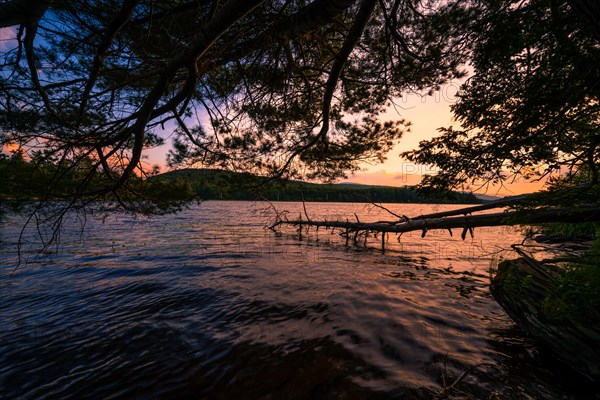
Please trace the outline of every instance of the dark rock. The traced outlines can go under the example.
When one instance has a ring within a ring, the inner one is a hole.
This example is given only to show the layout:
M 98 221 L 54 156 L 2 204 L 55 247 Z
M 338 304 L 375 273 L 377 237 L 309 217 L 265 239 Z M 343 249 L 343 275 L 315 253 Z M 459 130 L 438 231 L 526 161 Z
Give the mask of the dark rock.
M 498 270 L 491 283 L 490 290 L 496 300 L 521 329 L 535 338 L 567 365 L 575 371 L 593 381 L 600 381 L 600 328 L 599 324 L 585 323 L 568 318 L 558 321 L 554 321 L 544 315 L 543 309 L 544 301 L 555 286 L 556 279 L 561 273 L 560 269 L 537 262 L 531 259 L 520 258 L 515 260 L 507 261 L 500 263 Z

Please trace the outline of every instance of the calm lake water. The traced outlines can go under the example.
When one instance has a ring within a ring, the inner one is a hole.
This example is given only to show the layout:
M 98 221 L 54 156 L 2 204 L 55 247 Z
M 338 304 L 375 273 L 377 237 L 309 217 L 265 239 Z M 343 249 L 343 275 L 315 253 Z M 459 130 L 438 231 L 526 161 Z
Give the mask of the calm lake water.
M 352 399 L 389 398 L 431 398 L 466 371 L 454 398 L 501 399 L 538 399 L 597 398 L 594 390 L 575 383 L 516 327 L 488 293 L 490 259 L 507 254 L 510 244 L 522 241 L 521 233 L 512 228 L 483 228 L 475 230 L 475 237 L 462 242 L 459 232 L 431 232 L 423 239 L 420 232 L 390 237 L 383 254 L 378 238 L 350 246 L 336 233 L 314 230 L 300 238 L 291 227 L 276 233 L 264 228 L 275 216 L 266 203 L 209 201 L 175 215 L 140 220 L 114 215 L 103 221 L 88 219 L 82 231 L 79 218 L 67 222 L 57 254 L 34 253 L 35 244 L 24 243 L 25 262 L 15 272 L 17 241 L 23 219 L 13 216 L 0 227 L 0 398 L 14 399 L 155 398 L 259 399 L 348 398 Z M 311 218 L 347 219 L 366 221 L 390 219 L 389 214 L 365 204 L 306 203 Z M 461 206 L 386 205 L 390 210 L 411 216 Z M 274 203 L 279 211 L 287 210 L 292 218 L 303 211 L 300 203 Z

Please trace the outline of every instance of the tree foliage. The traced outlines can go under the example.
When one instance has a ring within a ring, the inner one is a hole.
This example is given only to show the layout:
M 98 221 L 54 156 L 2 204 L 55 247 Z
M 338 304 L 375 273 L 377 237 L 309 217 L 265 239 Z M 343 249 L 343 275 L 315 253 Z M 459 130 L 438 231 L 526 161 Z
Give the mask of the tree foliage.
M 0 145 L 15 144 L 25 151 L 24 159 L 35 159 L 42 166 L 47 159 L 85 175 L 71 201 L 112 198 L 133 211 L 137 194 L 130 183 L 149 172 L 143 154 L 163 142 L 161 129 L 174 130 L 174 145 L 168 157 L 172 166 L 191 165 L 241 171 L 271 176 L 335 179 L 369 162 L 381 161 L 409 126 L 407 120 L 381 121 L 381 117 L 394 100 L 407 90 L 434 90 L 450 78 L 463 76 L 462 63 L 471 62 L 474 74 L 462 88 L 453 110 L 462 127 L 443 128 L 439 137 L 422 143 L 420 149 L 405 154 L 410 160 L 439 167 L 442 173 L 426 179 L 424 183 L 447 187 L 519 176 L 534 179 L 564 168 L 580 171 L 584 165 L 591 181 L 598 180 L 598 115 L 600 6 L 594 0 L 452 0 L 227 0 L 169 0 L 81 1 L 11 0 L 0 2 L 0 27 L 13 27 L 3 31 L 0 80 Z M 48 199 L 65 175 L 61 173 L 47 176 Z
M 99 187 L 105 184 L 103 175 L 96 175 L 90 180 L 88 173 L 93 161 L 89 158 L 81 160 L 76 167 L 62 160 L 58 160 L 43 153 L 34 153 L 31 160 L 26 160 L 22 148 L 12 151 L 11 157 L 0 153 L 0 216 L 3 211 L 29 209 L 39 207 L 42 203 L 36 203 L 37 200 L 53 201 L 51 208 L 65 210 L 74 206 L 65 200 L 76 197 L 85 205 L 90 205 L 91 199 L 83 197 L 79 194 L 81 187 L 86 185 Z M 122 203 L 128 206 L 127 211 L 154 215 L 178 210 L 195 195 L 190 185 L 182 180 L 142 179 L 134 175 L 128 185 L 128 191 L 121 194 Z M 112 192 L 100 197 L 96 196 L 93 200 L 103 200 L 95 203 L 95 211 L 107 212 L 120 209 Z M 48 183 L 53 177 L 60 177 L 49 190 Z
M 437 187 L 456 187 L 467 184 L 501 183 L 509 179 L 539 179 L 554 172 L 564 173 L 568 170 L 581 181 L 584 171 L 588 182 L 597 183 L 600 158 L 600 48 L 599 24 L 600 8 L 597 3 L 586 1 L 506 0 L 488 3 L 483 14 L 487 16 L 475 31 L 473 53 L 471 58 L 474 74 L 462 87 L 452 110 L 461 127 L 440 128 L 440 136 L 420 143 L 420 149 L 403 154 L 410 160 L 438 167 L 442 172 L 428 178 L 423 184 Z M 588 18 L 595 11 L 595 19 Z
M 132 176 L 145 174 L 143 153 L 164 141 L 157 133 L 164 127 L 175 126 L 175 145 L 169 156 L 169 164 L 224 168 L 268 175 L 332 179 L 359 168 L 362 162 L 381 161 L 410 124 L 405 120 L 379 121 L 385 109 L 405 90 L 434 89 L 448 79 L 462 75 L 461 64 L 468 51 L 467 26 L 476 19 L 471 2 L 432 0 L 272 0 L 187 1 L 177 0 L 73 1 L 11 0 L 0 3 L 0 26 L 15 26 L 13 46 L 2 52 L 0 80 L 0 143 L 16 143 L 28 151 L 38 151 L 86 171 L 88 179 L 84 179 L 76 196 L 98 199 L 110 192 L 125 208 Z M 102 174 L 102 181 L 91 178 Z

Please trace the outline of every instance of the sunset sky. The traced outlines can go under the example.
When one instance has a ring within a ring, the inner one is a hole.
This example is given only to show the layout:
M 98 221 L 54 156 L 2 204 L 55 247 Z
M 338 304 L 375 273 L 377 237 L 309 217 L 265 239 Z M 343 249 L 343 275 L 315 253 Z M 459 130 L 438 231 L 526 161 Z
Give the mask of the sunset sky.
M 376 185 L 398 186 L 419 184 L 422 174 L 430 174 L 436 172 L 426 166 L 415 164 L 399 157 L 400 152 L 416 149 L 420 141 L 434 137 L 439 127 L 457 126 L 458 124 L 453 119 L 449 106 L 456 101 L 456 97 L 461 81 L 454 81 L 445 85 L 431 96 L 426 96 L 415 93 L 410 93 L 396 101 L 396 107 L 391 109 L 382 120 L 391 120 L 403 118 L 412 123 L 410 132 L 406 132 L 396 147 L 389 153 L 386 161 L 382 164 L 371 165 L 365 164 L 364 170 L 349 177 L 348 182 Z M 489 188 L 485 191 L 479 189 L 478 193 L 496 196 L 503 196 L 534 192 L 543 187 L 543 183 L 514 182 L 516 183 L 507 184 L 505 188 Z M 160 166 L 162 171 L 166 171 L 165 162 L 165 154 L 171 144 L 167 144 L 148 153 L 147 163 Z M 168 127 L 162 136 L 169 136 Z
M 388 159 L 383 164 L 371 165 L 364 164 L 364 170 L 348 178 L 349 182 L 377 185 L 385 185 L 394 186 L 413 185 L 419 183 L 422 174 L 435 172 L 425 166 L 413 164 L 398 157 L 401 152 L 417 148 L 420 141 L 436 136 L 438 127 L 457 126 L 457 122 L 453 121 L 450 106 L 456 101 L 456 97 L 461 81 L 451 81 L 430 96 L 424 96 L 417 93 L 410 93 L 396 101 L 396 107 L 391 109 L 383 119 L 388 120 L 403 118 L 412 123 L 411 131 L 406 133 L 395 148 L 388 155 Z M 494 195 L 508 195 L 532 192 L 540 189 L 544 183 L 533 183 L 518 182 L 510 184 L 505 188 L 489 188 L 485 194 Z M 153 165 L 159 165 L 162 171 L 166 171 L 165 156 L 170 146 L 170 140 L 166 145 L 148 152 L 145 161 L 149 167 Z M 14 46 L 15 28 L 0 29 L 0 50 L 5 50 Z M 172 128 L 167 127 L 160 135 L 168 137 Z
M 349 181 L 359 183 L 397 186 L 419 184 L 422 174 L 431 174 L 436 171 L 423 165 L 417 165 L 399 157 L 399 153 L 417 148 L 421 140 L 426 140 L 438 135 L 437 129 L 441 127 L 459 126 L 457 122 L 453 120 L 450 106 L 457 100 L 456 95 L 462 82 L 456 81 L 447 84 L 431 96 L 422 96 L 415 93 L 406 95 L 396 103 L 400 106 L 386 114 L 387 119 L 402 118 L 412 122 L 411 130 L 404 135 L 400 142 L 388 156 L 387 160 L 382 164 L 370 166 L 365 166 L 366 170 L 351 177 Z M 485 191 L 480 189 L 477 193 L 502 196 L 534 192 L 543 187 L 543 182 L 533 183 L 520 181 L 509 184 L 504 188 L 489 188 Z

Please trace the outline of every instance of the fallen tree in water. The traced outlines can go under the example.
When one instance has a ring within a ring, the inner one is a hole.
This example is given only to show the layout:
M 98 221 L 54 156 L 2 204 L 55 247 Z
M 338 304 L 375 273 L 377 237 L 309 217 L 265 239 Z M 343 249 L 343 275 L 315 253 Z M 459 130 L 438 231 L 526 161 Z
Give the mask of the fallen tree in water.
M 524 225 L 561 222 L 566 223 L 592 222 L 600 221 L 600 205 L 597 201 L 593 201 L 588 204 L 579 204 L 572 207 L 572 198 L 581 197 L 592 188 L 596 188 L 594 184 L 588 183 L 576 186 L 560 188 L 549 192 L 540 192 L 508 197 L 485 204 L 410 217 L 395 213 L 380 204 L 373 205 L 384 210 L 396 218 L 389 221 L 361 222 L 355 213 L 356 221 L 344 220 L 312 220 L 304 207 L 304 220 L 301 216 L 292 220 L 283 215 L 276 212 L 276 221 L 268 227 L 273 230 L 282 225 L 290 225 L 300 229 L 309 227 L 335 229 L 341 229 L 341 236 L 357 238 L 362 235 L 366 236 L 370 233 L 378 234 L 395 233 L 399 234 L 412 231 L 422 231 L 423 238 L 428 231 L 437 229 L 448 230 L 449 234 L 453 236 L 452 229 L 462 229 L 461 238 L 465 240 L 467 232 L 473 237 L 475 228 L 480 227 L 515 225 Z M 474 213 L 508 207 L 514 208 L 500 212 L 473 215 Z M 548 206 L 548 193 L 554 200 L 555 206 Z
M 578 303 L 570 297 L 562 300 L 562 293 L 568 292 L 564 286 L 587 287 L 594 292 L 588 296 L 597 298 L 600 285 L 600 274 L 592 269 L 600 267 L 597 257 L 589 267 L 598 279 L 577 278 L 566 285 L 566 278 L 580 273 L 574 266 L 565 268 L 553 261 L 540 263 L 513 244 L 513 248 L 521 257 L 515 260 L 501 262 L 493 275 L 490 290 L 496 300 L 521 329 L 533 337 L 559 359 L 578 373 L 594 381 L 600 381 L 600 315 L 597 311 L 589 312 L 590 307 L 571 312 L 571 302 Z M 424 237 L 429 230 L 442 229 L 452 234 L 452 229 L 462 229 L 461 236 L 464 241 L 467 234 L 474 235 L 475 228 L 489 226 L 595 222 L 600 221 L 600 205 L 596 202 L 586 205 L 567 206 L 565 202 L 557 202 L 560 206 L 546 207 L 532 206 L 531 200 L 536 196 L 526 195 L 500 200 L 493 203 L 410 217 L 397 214 L 380 205 L 375 205 L 396 217 L 390 221 L 363 222 L 355 215 L 356 221 L 344 220 L 312 220 L 304 208 L 304 217 L 290 220 L 278 215 L 271 229 L 286 225 L 296 227 L 301 234 L 310 227 L 337 230 L 347 241 L 364 239 L 365 243 L 369 235 L 376 237 L 380 234 L 381 246 L 384 251 L 387 234 L 420 231 Z M 501 212 L 477 213 L 514 205 L 525 206 Z M 577 294 L 581 296 L 582 290 L 576 289 Z M 566 314 L 563 309 L 570 309 Z M 597 309 L 595 302 L 592 308 Z
M 448 230 L 449 234 L 453 235 L 452 229 L 462 229 L 461 236 L 464 241 L 468 233 L 474 237 L 474 228 L 481 227 L 515 225 L 522 225 L 559 222 L 567 222 L 600 221 L 600 206 L 567 208 L 563 207 L 552 207 L 491 213 L 478 215 L 466 215 L 478 211 L 486 210 L 505 206 L 504 201 L 497 204 L 477 206 L 437 213 L 417 216 L 413 218 L 393 214 L 399 219 L 391 221 L 361 222 L 356 216 L 356 221 L 343 220 L 312 220 L 305 211 L 305 220 L 301 216 L 297 219 L 289 220 L 278 216 L 276 220 L 269 228 L 274 229 L 283 225 L 289 225 L 299 228 L 308 227 L 338 229 L 343 237 L 358 239 L 360 235 L 366 237 L 371 233 L 376 234 L 382 234 L 382 248 L 385 248 L 385 234 L 390 233 L 399 234 L 412 231 L 421 231 L 423 237 L 431 230 L 439 229 Z

